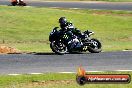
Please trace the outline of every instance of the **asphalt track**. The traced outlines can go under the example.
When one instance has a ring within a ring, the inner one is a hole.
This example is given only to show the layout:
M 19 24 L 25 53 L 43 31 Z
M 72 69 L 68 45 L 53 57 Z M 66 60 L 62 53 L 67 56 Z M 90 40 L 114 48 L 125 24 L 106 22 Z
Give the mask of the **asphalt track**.
M 54 7 L 69 8 L 76 8 L 91 9 L 99 9 L 114 10 L 127 10 L 132 11 L 132 2 L 128 2 L 122 3 L 118 2 L 114 3 L 102 2 L 87 2 L 81 1 L 83 2 L 76 2 L 78 1 L 74 2 L 67 2 L 61 1 L 57 2 L 56 0 L 56 2 L 46 1 L 37 1 L 33 0 L 35 1 L 29 0 L 25 0 L 28 5 L 29 6 L 44 7 L 51 7 L 56 8 Z M 0 5 L 8 5 L 10 4 L 9 0 L 0 0 Z
M 0 55 L 0 74 L 24 74 L 37 73 L 54 72 L 76 72 L 78 67 L 81 65 L 82 65 L 82 67 L 88 71 L 105 71 L 122 70 L 132 70 L 132 52 L 130 51 L 125 51 L 127 52 L 121 51 L 123 52 L 105 52 L 90 54 L 92 53 L 84 54 L 72 54 L 60 55 L 56 55 L 53 53 L 44 53 L 26 54 L 8 54 Z

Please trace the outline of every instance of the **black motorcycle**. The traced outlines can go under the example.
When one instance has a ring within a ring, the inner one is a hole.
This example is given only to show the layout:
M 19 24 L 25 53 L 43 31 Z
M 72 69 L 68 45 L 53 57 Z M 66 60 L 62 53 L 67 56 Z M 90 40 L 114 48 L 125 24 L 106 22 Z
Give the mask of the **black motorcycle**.
M 68 53 L 79 52 L 77 53 L 81 52 L 85 52 L 88 51 L 92 53 L 98 53 L 102 51 L 101 46 L 102 48 L 102 46 L 99 40 L 98 40 L 94 38 L 90 38 L 90 36 L 94 34 L 94 32 L 88 31 L 88 30 L 84 32 L 83 33 L 85 37 L 86 38 L 81 39 L 83 38 L 79 38 L 77 39 L 81 42 L 79 43 L 82 43 L 82 47 L 75 51 L 75 50 L 73 51 L 69 50 L 68 46 L 65 40 L 69 38 L 69 37 L 66 32 L 60 35 L 60 31 L 57 30 L 58 27 L 55 27 L 52 31 L 49 36 L 50 46 L 50 47 L 54 53 L 55 52 L 57 54 L 62 55 Z
M 17 0 L 16 1 L 12 1 L 11 4 L 13 6 L 26 6 L 28 5 L 24 2 L 23 1 L 17 2 Z

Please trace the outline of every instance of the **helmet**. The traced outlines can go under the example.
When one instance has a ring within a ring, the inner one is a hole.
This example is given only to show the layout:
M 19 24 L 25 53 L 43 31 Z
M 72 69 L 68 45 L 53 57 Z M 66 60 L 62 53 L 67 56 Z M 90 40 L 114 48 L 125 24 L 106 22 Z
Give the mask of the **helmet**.
M 67 23 L 67 19 L 65 17 L 61 17 L 59 20 L 60 25 L 61 24 L 63 24 Z

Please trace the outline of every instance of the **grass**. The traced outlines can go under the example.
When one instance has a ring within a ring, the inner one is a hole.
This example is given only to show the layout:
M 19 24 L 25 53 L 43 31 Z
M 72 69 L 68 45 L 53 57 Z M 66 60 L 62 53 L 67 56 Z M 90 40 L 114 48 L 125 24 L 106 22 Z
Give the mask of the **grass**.
M 72 78 L 73 79 L 75 75 L 71 74 L 68 75 L 64 74 L 50 73 L 45 73 L 47 74 L 37 75 L 19 75 L 15 76 L 7 75 L 0 75 L 0 88 L 4 87 L 5 86 L 9 87 L 10 86 L 17 85 L 25 83 L 38 82 L 46 81 L 53 80 L 65 80 L 63 79 L 68 80 Z
M 96 33 L 93 37 L 97 38 L 102 42 L 104 51 L 114 51 L 126 49 L 132 49 L 132 30 L 132 12 L 130 11 L 119 11 L 99 10 L 85 10 L 61 9 L 44 8 L 26 7 L 16 7 L 0 6 L 0 44 L 15 47 L 23 51 L 42 52 L 50 52 L 51 50 L 49 46 L 48 36 L 54 26 L 59 26 L 58 21 L 58 20 L 61 16 L 65 16 L 68 20 L 73 22 L 75 26 L 83 31 L 90 29 Z
M 47 74 L 37 75 L 20 75 L 16 76 L 2 75 L 0 77 L 0 88 L 82 88 L 80 87 L 85 88 L 94 88 L 96 87 L 101 88 L 105 88 L 107 85 L 107 88 L 130 88 L 132 87 L 132 83 L 128 84 L 87 84 L 83 86 L 81 86 L 77 84 L 75 78 L 76 80 L 76 74 L 66 74 L 50 73 L 45 73 Z M 103 72 L 101 73 L 88 73 L 91 74 L 114 74 L 112 73 L 117 74 L 130 74 L 132 77 L 132 72 Z

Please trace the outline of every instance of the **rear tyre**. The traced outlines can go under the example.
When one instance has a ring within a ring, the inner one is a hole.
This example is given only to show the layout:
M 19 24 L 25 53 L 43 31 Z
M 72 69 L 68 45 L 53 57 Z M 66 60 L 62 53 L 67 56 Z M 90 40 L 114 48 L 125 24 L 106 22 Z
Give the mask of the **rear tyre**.
M 17 4 L 17 2 L 11 2 L 12 7 L 13 6 L 16 6 Z
M 22 6 L 27 6 L 27 4 L 25 3 L 23 3 Z
M 26 3 L 22 2 L 21 2 L 17 5 L 22 6 L 26 6 Z
M 102 49 L 102 46 L 99 40 L 92 38 L 91 41 L 92 42 L 88 49 L 89 52 L 94 53 L 98 53 L 102 51 L 101 47 Z

